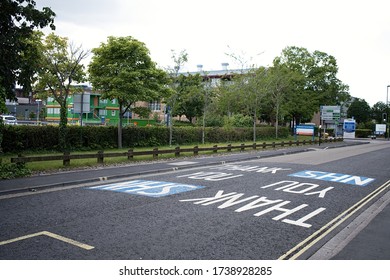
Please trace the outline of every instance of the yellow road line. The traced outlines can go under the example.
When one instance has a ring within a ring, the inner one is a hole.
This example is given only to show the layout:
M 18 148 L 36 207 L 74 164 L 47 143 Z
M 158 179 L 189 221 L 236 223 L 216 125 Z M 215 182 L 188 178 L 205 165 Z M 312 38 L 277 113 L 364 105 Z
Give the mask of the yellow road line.
M 366 196 L 358 202 L 332 220 L 317 231 L 301 242 L 287 252 L 279 258 L 279 260 L 288 259 L 292 260 L 297 258 L 305 252 L 316 243 L 323 238 L 332 231 L 338 226 L 350 217 L 383 191 L 390 187 L 390 179 L 382 185 Z
M 47 231 L 42 231 L 40 232 L 23 236 L 16 238 L 0 242 L 0 246 L 16 242 L 27 239 L 32 238 L 43 235 L 46 236 L 53 238 L 72 245 L 79 247 L 83 249 L 88 250 L 94 249 L 94 247 L 77 241 L 58 235 Z

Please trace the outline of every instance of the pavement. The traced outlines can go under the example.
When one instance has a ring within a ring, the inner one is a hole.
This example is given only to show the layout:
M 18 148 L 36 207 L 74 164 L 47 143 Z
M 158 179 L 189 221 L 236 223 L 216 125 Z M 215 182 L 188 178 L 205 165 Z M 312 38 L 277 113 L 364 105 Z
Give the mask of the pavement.
M 96 168 L 81 169 L 47 174 L 40 174 L 25 178 L 20 178 L 8 180 L 0 180 L 0 195 L 5 195 L 23 192 L 33 192 L 49 188 L 60 187 L 118 179 L 150 174 L 162 173 L 177 170 L 209 166 L 242 161 L 287 155 L 288 154 L 308 152 L 314 149 L 326 149 L 365 144 L 370 142 L 346 140 L 342 142 L 324 143 L 320 145 L 310 145 L 270 150 L 261 150 L 203 156 L 161 160 L 112 166 L 104 166 Z M 388 186 L 382 196 L 374 203 L 328 242 L 313 255 L 308 258 L 314 260 L 325 260 L 329 259 L 336 260 L 390 260 L 390 193 Z

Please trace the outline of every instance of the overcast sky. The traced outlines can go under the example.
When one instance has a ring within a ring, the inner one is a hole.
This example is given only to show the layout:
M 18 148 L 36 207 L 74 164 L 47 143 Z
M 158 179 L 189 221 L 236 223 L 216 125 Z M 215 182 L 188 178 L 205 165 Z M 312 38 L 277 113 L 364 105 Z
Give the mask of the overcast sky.
M 106 42 L 108 36 L 131 36 L 145 43 L 151 53 L 151 57 L 162 68 L 173 66 L 171 50 L 179 51 L 185 49 L 190 57 L 183 71 L 196 71 L 197 64 L 202 64 L 205 71 L 222 69 L 221 63 L 228 62 L 230 70 L 239 67 L 226 53 L 233 53 L 241 56 L 257 66 L 270 66 L 275 57 L 281 54 L 282 50 L 288 46 L 304 47 L 311 52 L 319 50 L 335 57 L 339 67 L 338 78 L 348 85 L 352 96 L 365 99 L 371 106 L 379 101 L 386 102 L 387 87 L 390 83 L 390 0 L 384 0 L 251 0 L 65 0 L 36 0 L 38 7 L 49 6 L 57 15 L 55 21 L 57 35 L 68 37 L 75 44 L 82 45 L 84 49 L 92 49 L 99 46 L 101 42 Z

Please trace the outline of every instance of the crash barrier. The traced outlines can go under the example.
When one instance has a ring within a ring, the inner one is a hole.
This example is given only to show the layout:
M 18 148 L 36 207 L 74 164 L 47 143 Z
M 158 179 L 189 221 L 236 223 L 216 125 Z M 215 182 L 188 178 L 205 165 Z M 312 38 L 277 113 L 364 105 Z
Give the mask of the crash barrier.
M 97 158 L 97 163 L 102 164 L 105 158 L 116 157 L 126 157 L 130 160 L 137 156 L 142 156 L 151 155 L 153 159 L 157 159 L 159 155 L 166 154 L 174 154 L 175 157 L 179 157 L 184 153 L 191 153 L 195 156 L 202 152 L 211 152 L 216 153 L 219 151 L 233 152 L 231 151 L 244 151 L 248 149 L 256 150 L 257 149 L 263 149 L 281 147 L 286 147 L 317 144 L 343 141 L 343 138 L 335 138 L 331 139 L 324 139 L 318 140 L 318 139 L 306 141 L 307 140 L 299 141 L 277 142 L 267 143 L 266 142 L 260 143 L 246 144 L 221 146 L 215 145 L 212 147 L 203 147 L 195 146 L 192 148 L 184 148 L 176 147 L 172 149 L 162 149 L 154 148 L 153 150 L 145 151 L 134 151 L 132 148 L 125 152 L 110 152 L 98 151 L 97 153 L 83 154 L 72 154 L 69 152 L 64 152 L 63 155 L 30 156 L 24 156 L 20 154 L 16 157 L 11 158 L 11 163 L 23 163 L 43 161 L 49 161 L 62 160 L 64 166 L 70 165 L 70 160 Z

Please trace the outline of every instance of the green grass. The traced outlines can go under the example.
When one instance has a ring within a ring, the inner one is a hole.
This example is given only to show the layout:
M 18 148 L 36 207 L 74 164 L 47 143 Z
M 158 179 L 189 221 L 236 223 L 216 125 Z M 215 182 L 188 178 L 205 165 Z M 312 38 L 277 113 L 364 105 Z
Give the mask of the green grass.
M 33 172 L 39 172 L 59 170 L 101 166 L 101 164 L 98 164 L 96 158 L 90 159 L 72 159 L 69 166 L 63 166 L 62 160 L 56 161 L 46 161 L 26 163 L 26 167 Z M 130 163 L 135 163 L 141 161 L 152 161 L 153 159 L 152 155 L 148 155 L 144 156 L 136 156 L 130 160 L 125 156 L 123 157 L 104 157 L 104 166 L 110 165 Z M 54 152 L 30 152 L 32 151 L 23 153 L 24 156 L 34 156 L 57 155 L 62 155 L 62 153 Z M 212 147 L 213 145 L 226 146 L 229 144 L 238 145 L 242 144 L 242 142 L 238 143 L 217 143 L 197 144 L 200 147 Z M 286 139 L 284 139 L 261 141 L 256 142 L 259 144 L 265 142 L 269 144 L 273 142 L 291 141 L 295 141 L 294 137 L 290 137 Z M 14 154 L 2 155 L 2 163 L 8 163 L 11 161 L 11 157 L 18 157 Z M 103 151 L 106 153 L 127 152 L 129 148 L 125 148 L 121 149 L 112 149 Z M 74 151 L 70 154 L 90 154 L 97 153 L 99 150 L 92 150 L 88 151 Z M 158 156 L 158 159 L 164 159 L 175 158 L 174 152 L 173 154 L 163 154 Z M 153 149 L 153 147 L 148 147 L 144 148 L 137 148 L 133 151 L 149 151 Z M 176 147 L 175 146 L 162 146 L 157 148 L 160 150 L 173 149 Z M 199 152 L 199 155 L 215 155 L 212 150 L 205 152 Z M 299 137 L 298 140 L 301 141 L 305 140 L 307 141 L 311 140 L 311 137 Z M 181 153 L 180 157 L 193 156 L 193 153 Z M 183 145 L 179 148 L 193 148 L 196 144 L 192 145 Z M 226 153 L 228 151 L 218 151 L 218 154 Z M 253 144 L 253 142 L 243 142 L 248 145 Z M 249 149 L 245 150 L 249 152 Z

